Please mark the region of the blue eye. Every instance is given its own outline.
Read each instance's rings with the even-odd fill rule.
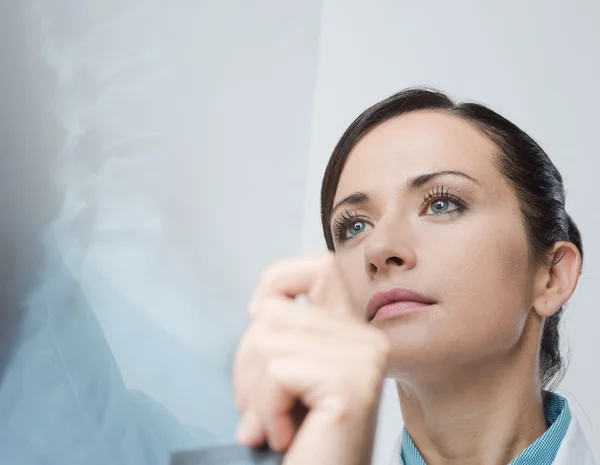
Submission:
[[[339,243],[342,243],[353,238],[370,229],[372,226],[367,219],[360,216],[356,213],[345,211],[332,223],[332,233]]]
[[[443,186],[435,186],[429,193],[424,196],[421,212],[422,215],[430,216],[447,215],[453,215],[458,214],[467,209],[467,205],[461,198],[454,194],[447,188]]]
[[[427,214],[434,214],[434,215],[446,213],[450,213],[454,211],[460,210],[461,207],[454,202],[448,199],[437,199],[430,204]]]
[[[346,239],[350,239],[349,238],[357,235],[364,231],[368,226],[368,225],[365,221],[359,220],[358,221],[354,221],[348,225],[346,232]]]

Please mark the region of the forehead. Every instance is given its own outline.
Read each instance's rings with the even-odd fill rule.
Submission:
[[[504,184],[494,162],[495,145],[489,138],[469,122],[455,116],[433,111],[419,111],[393,118],[379,125],[366,134],[354,147],[346,163],[339,181],[335,202],[354,191],[375,191],[386,186],[395,187],[415,176],[445,170],[461,170],[493,188],[495,182]]]

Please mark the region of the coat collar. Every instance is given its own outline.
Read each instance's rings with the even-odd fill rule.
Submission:
[[[570,422],[552,465],[595,465],[595,463],[588,442],[575,417],[573,416]],[[391,460],[389,465],[405,465],[401,458],[402,435],[401,434],[394,447]]]

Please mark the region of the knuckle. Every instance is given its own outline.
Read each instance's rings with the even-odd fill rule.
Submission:
[[[270,301],[266,301],[262,306],[260,311],[255,322],[258,330],[266,332],[272,330],[277,327],[280,317],[280,312],[276,305],[275,305]]]
[[[269,350],[269,346],[268,341],[270,340],[268,331],[258,325],[253,325],[245,334],[240,344],[236,358],[236,368],[239,370],[245,370],[252,362],[265,357]]]
[[[372,328],[368,328],[368,336],[365,341],[365,345],[366,347],[363,353],[366,359],[365,364],[373,368],[375,373],[379,374],[386,371],[391,352],[391,344],[387,336],[382,332]]]
[[[281,275],[289,266],[290,261],[286,259],[282,259],[274,262],[267,266],[264,271],[263,271],[259,280],[259,286],[263,286],[268,287],[277,281]]]
[[[338,410],[338,415],[340,415],[342,420],[346,417],[351,414],[356,401],[355,396],[345,391],[340,391],[336,397],[336,406]]]
[[[250,305],[252,318],[251,319],[251,326],[265,326],[269,322],[272,317],[273,305],[269,297],[262,297],[262,298],[253,300]]]

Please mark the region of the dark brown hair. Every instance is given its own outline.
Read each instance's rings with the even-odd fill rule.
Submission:
[[[330,226],[330,217],[334,199],[341,173],[352,149],[364,135],[376,126],[394,117],[416,111],[428,110],[448,113],[468,121],[488,136],[498,147],[497,160],[500,172],[507,179],[518,199],[523,216],[524,224],[534,261],[547,260],[548,252],[557,241],[569,241],[576,245],[583,257],[583,251],[581,237],[577,227],[565,210],[565,194],[561,175],[542,148],[528,135],[518,127],[489,108],[477,103],[455,103],[446,95],[438,91],[420,88],[415,88],[402,91],[368,108],[349,126],[334,149],[325,172],[321,192],[321,221],[328,249],[334,251],[334,243]],[[558,327],[563,312],[562,308],[546,320],[543,331],[540,350],[540,368],[542,385],[546,387],[560,380],[566,368],[560,353]]]

